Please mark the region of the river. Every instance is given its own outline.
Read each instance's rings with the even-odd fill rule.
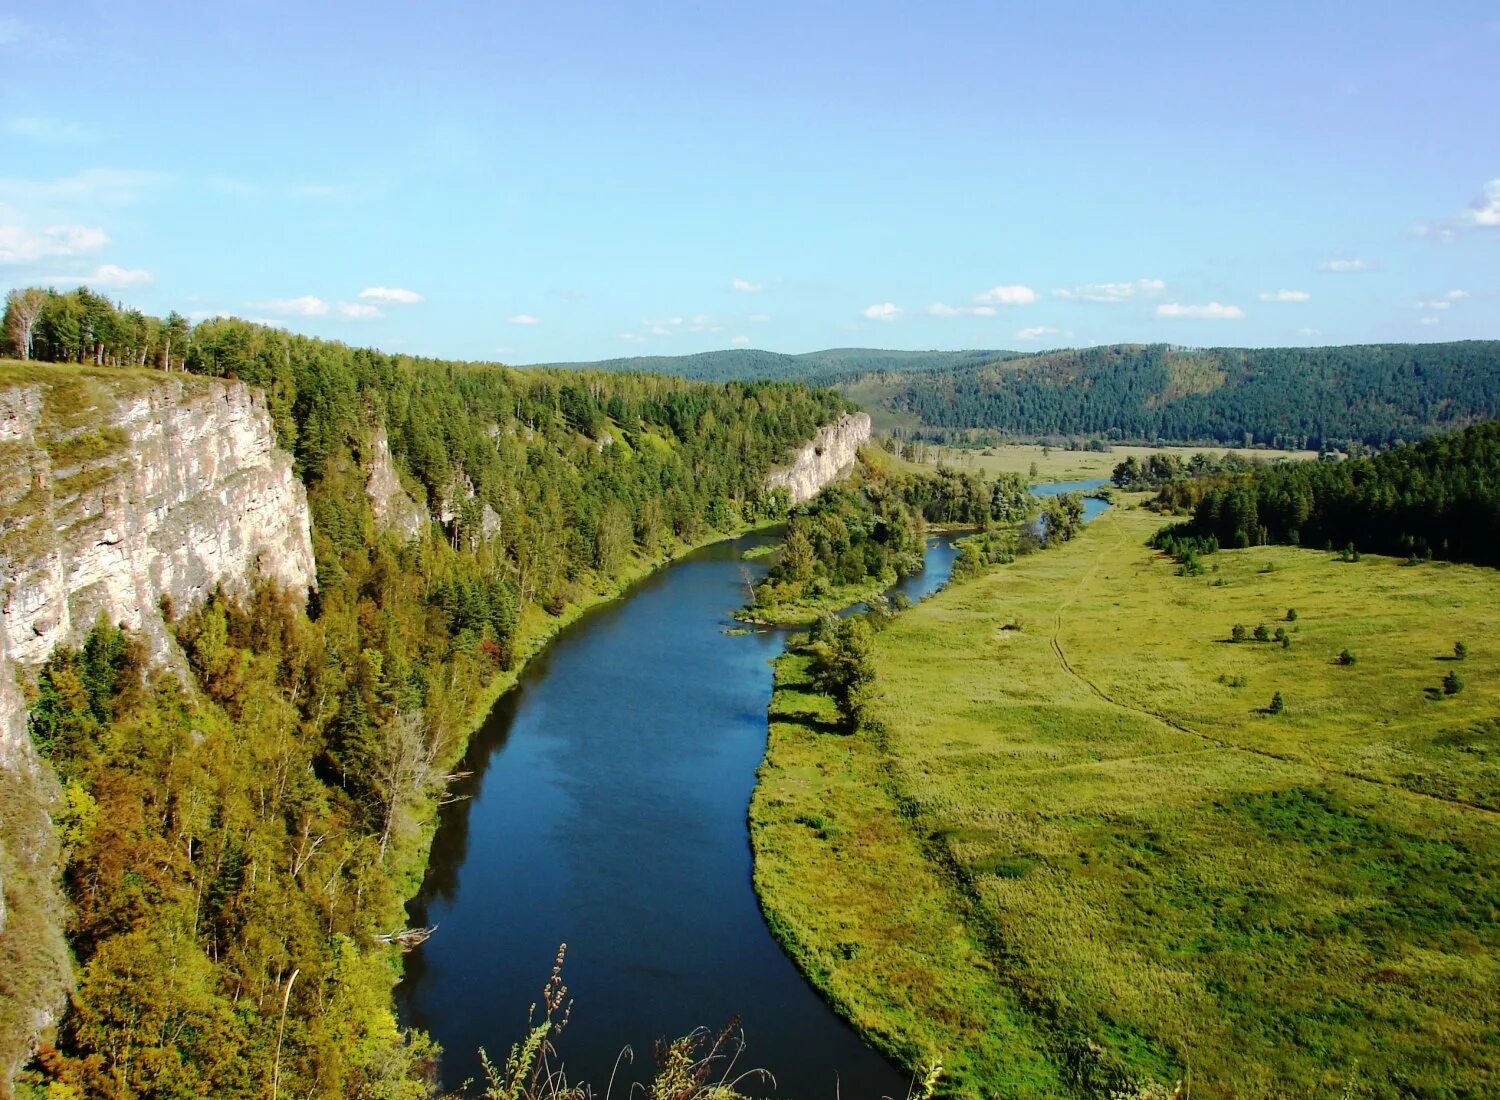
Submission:
[[[745,602],[743,567],[759,578],[766,566],[742,553],[780,537],[761,531],[696,551],[570,625],[526,667],[517,686],[499,700],[472,742],[455,793],[465,797],[442,810],[426,879],[412,907],[413,921],[440,926],[431,940],[408,956],[398,997],[404,1019],[429,1031],[443,1046],[442,1084],[450,1090],[479,1075],[478,1049],[483,1045],[498,1062],[525,1030],[527,1006],[538,997],[559,943],[569,944],[564,976],[576,1007],[558,1045],[570,1077],[604,1092],[622,1045],[634,1048],[636,1078],[649,1070],[653,1040],[740,1020],[748,1044],[739,1068],[761,1067],[775,1074],[780,1096],[826,1100],[907,1095],[908,1079],[869,1047],[822,1001],[772,939],[752,890],[746,810],[766,741],[772,660],[783,650],[785,631],[730,635],[730,611]],[[957,553],[950,536],[929,538],[923,571],[896,586],[915,602],[945,584]]]

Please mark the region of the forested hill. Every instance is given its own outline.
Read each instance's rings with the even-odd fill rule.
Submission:
[[[595,362],[555,363],[544,366],[566,369],[593,369],[611,371],[640,371],[702,380],[719,381],[735,379],[801,381],[816,385],[834,385],[874,374],[916,374],[940,371],[953,371],[1018,356],[1016,352],[989,350],[943,351],[901,351],[855,348],[844,348],[797,354],[787,354],[751,349],[734,349],[679,356],[653,356],[612,359]]]
[[[1258,349],[1190,349],[1161,345],[1119,345],[1053,352],[910,379],[887,398],[894,409],[914,414],[925,424],[948,429],[993,429],[1020,435],[1102,435],[1125,439],[1256,444],[1309,449],[1354,440],[1379,446],[1500,416],[1500,340],[1452,343]]]
[[[87,366],[6,365],[15,384],[37,388],[150,387],[160,368],[237,379],[264,390],[277,435],[306,485],[318,582],[310,601],[264,581],[244,600],[212,591],[199,606],[162,607],[183,650],[188,685],[147,664],[139,641],[102,622],[79,651],[58,651],[38,674],[31,737],[64,785],[57,818],[77,985],[55,1043],[30,1071],[27,1085],[48,1095],[265,1097],[275,1079],[283,1096],[427,1097],[433,1050],[420,1035],[399,1028],[389,1002],[399,949],[378,938],[404,927],[403,900],[419,880],[431,819],[494,687],[566,617],[682,547],[785,513],[785,490],[766,491],[766,471],[847,408],[839,394],[781,382],[711,384],[645,375],[532,371],[386,355],[233,320],[161,320],[115,307],[97,294],[36,292],[28,303],[13,293],[5,329],[15,353]],[[88,403],[70,395],[71,451],[97,441]],[[376,516],[373,471],[406,506],[403,523]],[[0,1011],[0,1039],[16,1046],[18,1023]],[[224,518],[206,511],[199,526],[210,534]]]
[[[700,378],[801,378],[851,393],[886,420],[941,439],[976,434],[1027,438],[1096,437],[1135,441],[1265,445],[1301,449],[1358,442],[1379,447],[1500,416],[1500,340],[1451,343],[1257,349],[1205,348],[1126,344],[1028,354],[1002,351],[894,352],[850,349],[788,355],[746,350],[677,357],[614,360],[592,365],[607,370],[648,370]]]

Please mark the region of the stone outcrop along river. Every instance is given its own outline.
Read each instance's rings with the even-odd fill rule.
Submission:
[[[869,441],[871,433],[871,421],[868,414],[860,412],[841,416],[835,423],[820,428],[812,440],[797,450],[788,466],[772,471],[767,477],[768,488],[786,487],[792,504],[799,504],[811,498],[822,488],[850,470],[856,461],[858,448]]]
[[[47,814],[56,783],[30,747],[21,677],[31,677],[56,646],[80,644],[100,615],[140,631],[156,661],[178,663],[161,611],[164,598],[185,611],[215,587],[238,588],[259,572],[305,594],[315,577],[306,494],[287,454],[278,448],[263,396],[240,383],[108,369],[38,368],[0,386],[0,1095],[37,1034],[54,1018],[69,979],[55,882],[57,851]]]

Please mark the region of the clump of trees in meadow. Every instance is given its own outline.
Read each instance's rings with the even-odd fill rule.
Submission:
[[[1280,542],[1322,548],[1344,547],[1345,560],[1357,561],[1359,551],[1500,565],[1500,423],[1490,422],[1364,458],[1335,463],[1282,464],[1242,473],[1176,483],[1160,499],[1163,506],[1191,508],[1191,520],[1159,531],[1154,544],[1164,549],[1203,548],[1208,540],[1231,548]]]

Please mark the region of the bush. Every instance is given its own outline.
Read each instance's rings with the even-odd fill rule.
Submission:
[[[1450,696],[1458,694],[1463,691],[1465,685],[1463,680],[1456,671],[1451,671],[1444,677],[1442,685],[1443,693]]]
[[[1336,663],[1342,666],[1354,666],[1357,662],[1357,657],[1350,649],[1346,648],[1341,652],[1336,659]]]
[[[1294,622],[1298,620],[1298,611],[1294,608],[1289,608],[1286,613],[1285,618],[1287,622]]]
[[[1277,626],[1273,636],[1273,640],[1278,643],[1283,642],[1288,636],[1284,627]]]
[[[1247,636],[1247,632],[1246,627],[1242,624],[1235,624],[1232,629],[1230,638],[1233,643],[1240,643],[1246,640]]]
[[[1265,642],[1269,641],[1271,637],[1270,632],[1266,624],[1262,623],[1255,628],[1254,635],[1254,639],[1258,642]]]
[[[1279,639],[1280,644],[1283,649],[1289,649],[1291,644],[1291,639],[1289,634],[1282,633]]]
[[[1285,712],[1285,702],[1281,691],[1275,692],[1267,709],[1268,714],[1279,715]]]
[[[1453,652],[1453,656],[1455,660],[1462,661],[1466,659],[1467,655],[1467,645],[1462,641],[1458,641],[1454,643]]]

